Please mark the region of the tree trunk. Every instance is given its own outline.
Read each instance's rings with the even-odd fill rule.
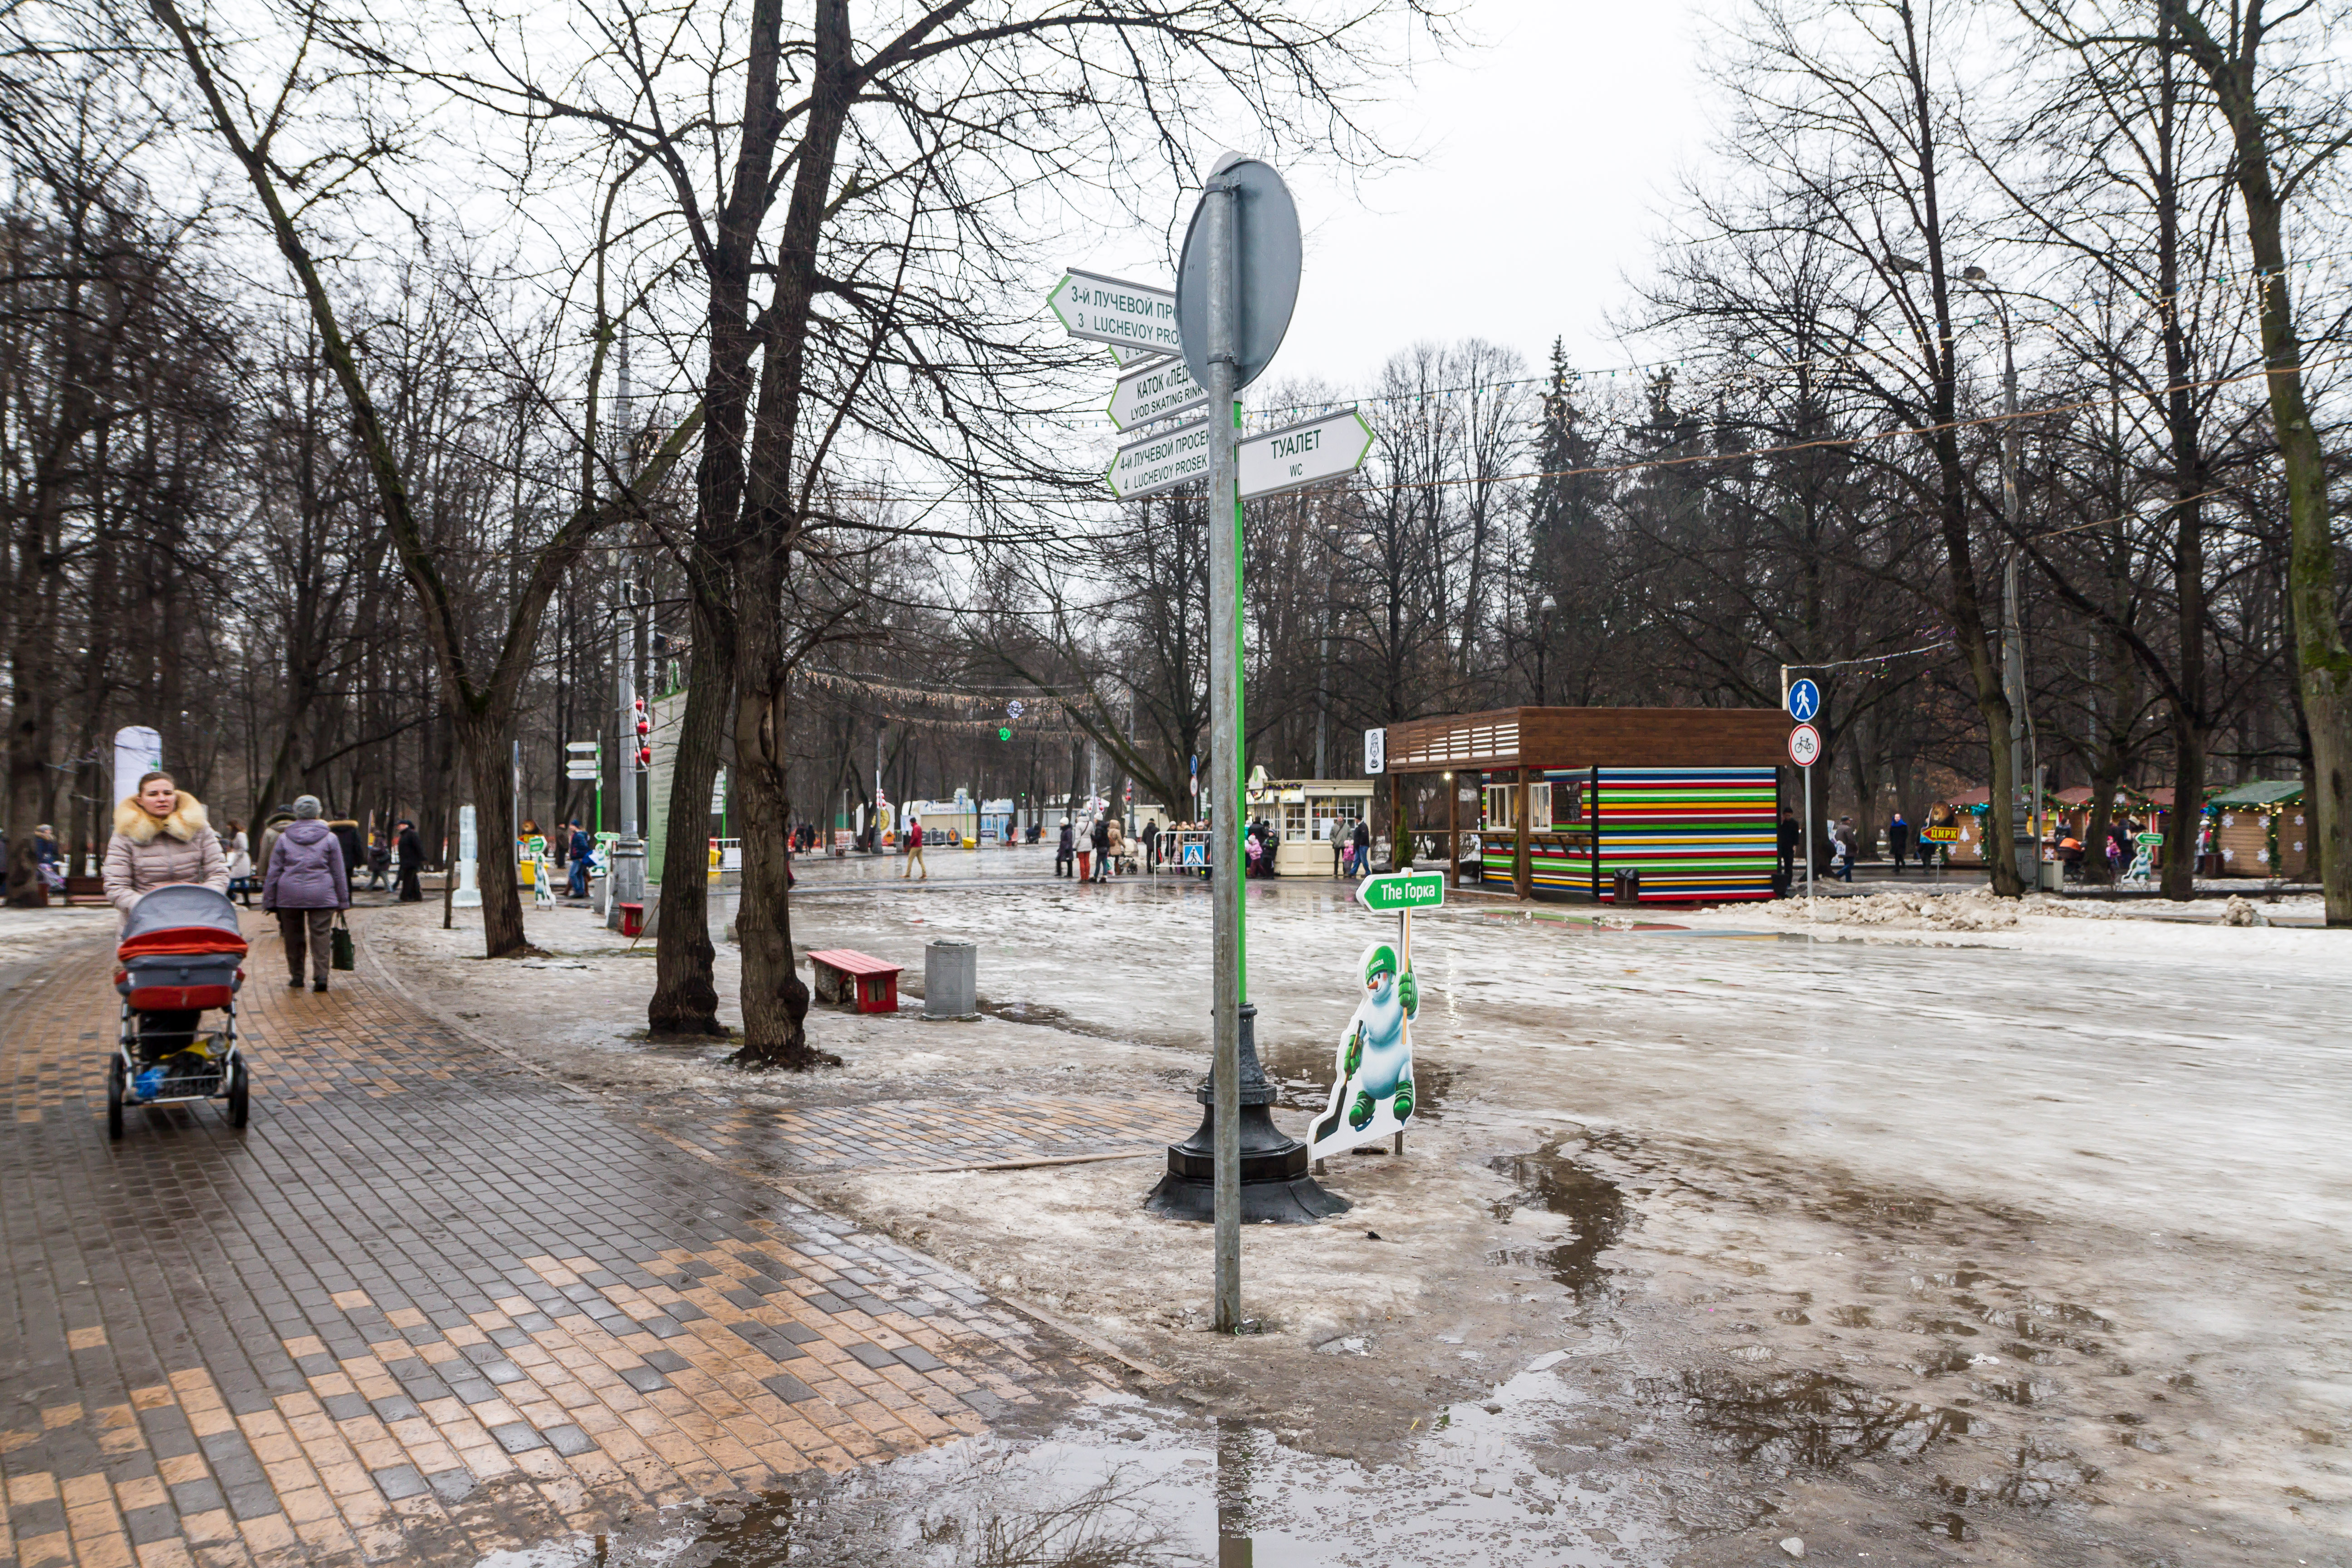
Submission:
[[[2287,493],[2290,525],[2289,600],[2296,653],[2298,684],[2313,755],[2305,794],[2312,810],[2327,926],[2352,926],[2352,659],[2339,622],[2325,458],[2304,387],[2301,343],[2293,313],[2284,237],[2286,199],[2277,183],[2270,119],[2256,95],[2264,25],[2259,6],[2239,16],[2226,52],[2185,0],[2163,0],[2162,12],[2179,28],[2184,47],[2204,74],[2231,132],[2236,152],[2234,175],[2247,220],[2247,240],[2261,287],[2259,322],[2267,369],[2268,395]]]
[[[701,868],[707,856],[708,805],[714,780],[733,682],[731,650],[722,645],[723,632],[698,606],[687,697],[675,754],[656,940],[656,989],[648,1005],[648,1028],[656,1036],[716,1036],[727,1033],[719,1020],[706,876],[686,874],[686,868]],[[741,799],[741,767],[738,764],[737,798]]]
[[[787,843],[790,812],[786,769],[786,729],[789,670],[782,646],[781,549],[758,549],[739,565],[740,639],[736,689],[736,797],[741,820],[743,873],[736,931],[743,962],[740,992],[744,1023],[743,1042],[733,1058],[741,1067],[803,1069],[821,1064],[838,1065],[838,1058],[811,1050],[804,1032],[810,993],[796,970],[790,929]]]
[[[506,741],[511,726],[507,715],[460,713],[454,720],[462,775],[472,784],[477,812],[477,876],[480,892],[486,957],[498,958],[530,954],[520,890],[510,798],[510,763]]]

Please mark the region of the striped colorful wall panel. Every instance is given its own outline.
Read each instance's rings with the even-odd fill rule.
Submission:
[[[1777,865],[1777,770],[1770,768],[1672,769],[1602,769],[1599,772],[1600,884],[1605,897],[1614,873],[1622,869],[1640,872],[1643,901],[1769,900]],[[1590,855],[1538,852],[1532,857],[1534,886],[1551,892],[1590,892],[1594,879]],[[1512,877],[1513,850],[1506,837],[1484,845],[1484,879],[1508,883]],[[1551,773],[1553,780],[1586,780],[1589,794],[1590,772]]]

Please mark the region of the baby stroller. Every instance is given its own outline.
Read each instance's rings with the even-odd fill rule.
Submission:
[[[249,1086],[247,1064],[236,1044],[235,998],[244,975],[237,963],[247,952],[233,902],[224,894],[198,885],[173,885],[154,889],[133,905],[119,943],[116,985],[123,999],[119,1047],[109,1067],[109,1137],[122,1138],[124,1107],[226,1099],[231,1126],[247,1126]],[[225,1016],[219,1032],[199,1036],[201,1013],[215,1008]]]

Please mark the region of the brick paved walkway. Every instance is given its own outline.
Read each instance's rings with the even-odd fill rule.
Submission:
[[[0,1121],[0,1231],[13,1292],[0,1310],[1,1566],[472,1562],[486,1551],[602,1527],[632,1507],[768,1486],[814,1467],[836,1470],[982,1428],[986,1417],[1055,1388],[1115,1383],[1113,1365],[1039,1330],[925,1258],[865,1235],[443,1028],[360,976],[326,996],[285,988],[278,942],[257,940],[244,999],[256,1084],[251,1127],[238,1134],[214,1106],[131,1111],[121,1143],[105,1139],[103,1066],[116,1026],[109,956],[95,951],[14,998],[0,1058],[10,1113]],[[891,1156],[937,1164],[941,1107],[881,1129],[881,1143],[929,1128]],[[855,1156],[856,1111],[804,1116],[827,1160]],[[1053,1142],[1050,1111],[1030,1132],[1037,1148]]]
[[[1018,1100],[980,1101],[882,1100],[856,1105],[780,1110],[732,1110],[695,1131],[693,1141],[709,1151],[771,1156],[785,1170],[818,1175],[847,1172],[937,1172],[1133,1153],[1153,1153],[1189,1134],[1199,1121],[1199,1107],[1188,1098],[1161,1093],[1141,1104],[1087,1097],[1025,1096]]]

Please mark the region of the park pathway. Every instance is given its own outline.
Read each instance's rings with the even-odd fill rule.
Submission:
[[[117,1027],[110,949],[91,943],[0,1003],[9,1023],[0,1045],[0,1228],[11,1292],[0,1309],[0,1468],[7,1506],[0,1567],[474,1562],[487,1551],[604,1529],[630,1510],[774,1486],[812,1470],[839,1471],[967,1434],[1054,1393],[1121,1381],[1118,1363],[995,1301],[934,1261],[837,1220],[738,1165],[741,1127],[690,1140],[640,1121],[437,1023],[362,969],[325,995],[285,986],[281,949],[256,921],[242,1018],[257,1083],[249,1129],[232,1131],[217,1105],[132,1111],[120,1144],[104,1136],[104,1063]],[[871,1147],[839,1126],[817,1128],[809,1164],[935,1167],[1096,1145],[1109,1128],[1041,1129],[1034,1107],[1001,1131],[916,1116]]]

